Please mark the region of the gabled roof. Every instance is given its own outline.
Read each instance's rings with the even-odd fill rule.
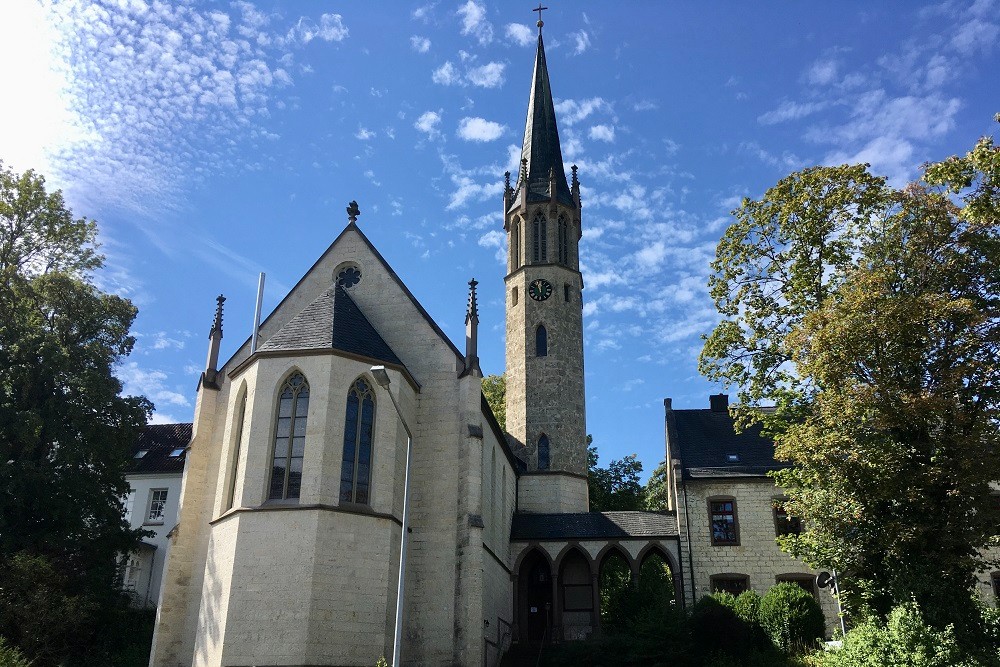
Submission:
[[[513,518],[511,540],[546,540],[587,539],[673,537],[679,536],[676,517],[673,513],[636,511],[617,511],[611,512],[563,513],[515,513]]]
[[[549,170],[554,168],[557,200],[563,203],[573,205],[573,199],[565,174],[542,37],[539,32],[533,77],[522,149],[522,160],[527,159],[527,202],[549,201]],[[519,180],[518,187],[524,187],[524,183]]]
[[[288,322],[259,348],[261,352],[284,350],[333,349],[402,366],[402,362],[370,322],[344,288],[334,284]]]
[[[672,458],[680,458],[684,478],[736,477],[763,477],[770,471],[788,466],[774,459],[774,446],[771,440],[761,435],[761,425],[755,425],[738,434],[728,410],[696,409],[671,410],[667,409],[668,427],[671,440]]]
[[[192,423],[174,423],[172,424],[150,424],[144,427],[130,451],[131,461],[125,474],[170,474],[183,472],[185,459],[185,450],[192,437]],[[169,456],[177,450],[181,450],[179,456]],[[145,452],[142,456],[136,457],[140,452]]]
[[[440,338],[452,351],[460,363],[464,361],[464,355],[431,317],[371,242],[354,222],[350,222],[341,232],[271,312],[261,323],[262,329],[279,313],[295,292],[305,283],[307,278],[324,260],[333,250],[344,236],[351,232],[356,233],[390,277],[402,291],[425,321]],[[249,347],[251,339],[249,335],[222,367],[230,371],[234,368],[231,365],[244,349]],[[268,344],[264,342],[261,347]]]

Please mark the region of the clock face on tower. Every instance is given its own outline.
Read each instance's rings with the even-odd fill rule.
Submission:
[[[537,301],[542,301],[547,299],[551,295],[553,288],[549,282],[543,279],[536,279],[529,284],[528,293],[530,297]]]

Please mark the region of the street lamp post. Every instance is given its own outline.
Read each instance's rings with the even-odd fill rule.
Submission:
[[[406,457],[404,480],[404,490],[399,569],[395,621],[395,628],[392,667],[401,667],[402,654],[401,649],[402,620],[406,561],[408,540],[409,516],[409,494],[410,474],[412,458],[412,433],[390,388],[390,378],[384,365],[371,367],[371,371],[377,384],[386,390],[407,436]]]

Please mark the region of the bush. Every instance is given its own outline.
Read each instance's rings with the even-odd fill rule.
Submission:
[[[928,626],[915,602],[893,608],[886,624],[871,619],[846,633],[842,649],[813,657],[816,667],[983,667],[990,664],[963,657],[963,652],[955,638],[953,626],[949,626],[941,631]]]
[[[706,658],[706,664],[724,664],[730,659],[738,661],[751,652],[752,629],[735,612],[736,596],[723,592],[704,597],[695,604],[691,612],[690,623],[694,647]],[[726,639],[720,643],[720,638]]]
[[[817,639],[824,637],[825,623],[822,611],[818,603],[810,593],[794,583],[780,583],[769,590],[760,601],[759,614],[761,627],[777,648],[787,654],[800,653],[814,648]]]

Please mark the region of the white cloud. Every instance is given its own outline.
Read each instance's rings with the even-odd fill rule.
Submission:
[[[561,125],[568,127],[573,125],[585,119],[594,113],[601,112],[611,112],[611,105],[601,98],[597,97],[578,101],[571,99],[561,100],[555,104],[555,109]]]
[[[316,38],[329,42],[333,41],[338,42],[342,41],[350,35],[347,27],[343,25],[342,16],[338,14],[322,14],[318,25],[305,17],[300,18],[296,25],[288,34],[289,40],[296,40],[306,44]]]
[[[491,62],[481,66],[469,69],[466,75],[466,79],[474,85],[486,88],[493,88],[501,86],[504,82],[504,76],[505,64],[497,62]]]
[[[499,181],[482,184],[478,183],[469,176],[461,174],[452,174],[451,179],[455,189],[451,195],[446,210],[454,210],[462,207],[471,201],[484,201],[499,196],[502,192],[503,184]]]
[[[414,124],[415,129],[428,135],[429,138],[434,138],[440,134],[438,129],[441,119],[441,112],[427,111],[420,116]]]
[[[477,117],[467,117],[460,120],[457,133],[459,137],[467,141],[487,142],[496,140],[502,136],[506,130],[505,126],[496,122]]]
[[[166,382],[168,378],[167,374],[160,370],[148,370],[140,367],[137,362],[130,361],[118,366],[116,370],[116,375],[123,384],[123,395],[145,396],[155,404],[186,407],[190,406],[190,401],[185,395],[168,386]]]
[[[613,142],[615,138],[615,131],[613,126],[601,124],[603,125],[592,126],[589,131],[589,135],[590,139],[608,142]]]
[[[814,85],[826,85],[831,83],[836,79],[838,68],[838,63],[834,60],[821,60],[816,62],[810,67],[805,76],[808,83]]]
[[[459,8],[457,13],[461,19],[462,24],[461,35],[473,35],[481,44],[487,44],[493,40],[493,28],[491,23],[486,20],[486,10],[485,6],[477,3],[473,0],[469,0]]]
[[[781,103],[777,108],[760,115],[757,120],[761,124],[766,125],[770,125],[805,117],[826,108],[827,103],[823,102],[816,102],[798,103],[786,100]]]
[[[358,130],[355,134],[355,137],[360,140],[366,141],[371,139],[375,137],[376,133],[362,126],[360,126]]]
[[[461,75],[453,63],[447,61],[432,73],[432,78],[433,82],[442,85],[453,85],[461,83],[462,79]]]
[[[580,30],[569,34],[569,36],[573,39],[574,43],[573,55],[579,55],[585,52],[590,47],[591,41],[589,34],[584,30]]]
[[[430,39],[422,36],[415,35],[410,37],[411,48],[418,53],[426,53],[430,50],[431,44]]]
[[[505,35],[511,40],[521,46],[526,46],[535,43],[536,39],[536,35],[529,26],[522,24],[510,23],[505,26]]]

